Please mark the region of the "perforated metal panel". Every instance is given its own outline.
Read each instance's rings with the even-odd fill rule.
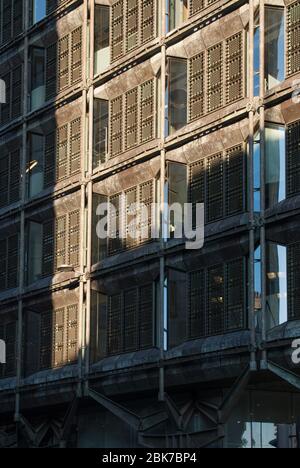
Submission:
[[[57,130],[56,145],[56,181],[62,180],[68,176],[68,125],[64,125]]]
[[[141,85],[141,142],[143,143],[153,139],[154,133],[154,113],[155,109],[154,102],[154,80],[151,80]]]
[[[6,102],[5,104],[1,104],[0,108],[1,124],[2,125],[4,125],[8,123],[11,118],[11,79],[12,77],[10,72],[0,78],[4,81],[6,89]]]
[[[137,290],[135,289],[124,292],[124,351],[127,352],[136,350],[138,346],[138,327],[137,294]]]
[[[8,182],[9,178],[10,158],[10,154],[5,150],[5,147],[1,146],[0,151],[0,207],[3,207],[9,204],[9,186]]]
[[[243,36],[241,32],[227,39],[226,44],[226,103],[228,104],[240,99],[243,97]]]
[[[123,332],[122,319],[122,303],[121,294],[117,294],[109,298],[108,317],[108,354],[117,354],[121,352],[122,348],[122,336]]]
[[[126,149],[130,149],[138,144],[138,88],[134,88],[134,89],[127,92],[125,97],[126,103],[126,113],[125,111],[126,119],[126,130],[125,135],[126,145]]]
[[[66,318],[67,320],[67,340],[66,359],[67,363],[72,363],[76,361],[78,357],[78,305],[76,304],[67,307],[67,314]]]
[[[156,0],[141,0],[141,39],[142,45],[155,37],[156,15]]]
[[[66,245],[67,239],[67,232],[66,234],[67,224],[66,215],[58,217],[55,221],[55,268],[56,270],[63,265],[67,265],[67,254],[66,250],[67,244]]]
[[[109,255],[113,255],[123,249],[123,242],[120,238],[120,229],[122,220],[121,203],[122,194],[118,194],[112,197],[111,196],[110,201],[111,205],[115,208],[114,211],[110,211],[109,216],[109,234],[108,251]],[[116,226],[116,232],[114,232],[115,228]]]
[[[65,308],[61,308],[54,311],[53,318],[53,337],[52,360],[52,366],[55,367],[61,366],[65,363],[64,356],[65,335],[66,331],[65,326]]]
[[[21,65],[17,67],[12,71],[12,109],[11,108],[12,116],[11,114],[12,119],[18,118],[21,115],[22,111],[22,94],[23,96],[22,89],[23,78],[22,75],[22,67]]]
[[[218,265],[208,269],[207,276],[208,285],[207,288],[208,317],[208,335],[216,335],[222,333],[224,330],[225,306],[225,285],[224,270],[223,265]]]
[[[41,315],[41,321],[40,344],[40,368],[45,369],[50,368],[52,364],[52,354],[53,332],[53,319],[51,311],[44,311]]]
[[[289,320],[300,319],[300,290],[299,286],[300,282],[300,243],[299,243],[288,246],[287,252],[288,250],[288,310]]]
[[[242,145],[229,149],[226,153],[226,200],[225,215],[228,216],[235,214],[240,213],[244,210],[245,206],[244,200],[245,196],[244,195],[246,190],[245,173],[245,155],[243,146]]]
[[[122,56],[124,52],[124,4],[123,0],[116,0],[112,6],[111,15],[111,55],[112,61],[116,60]]]
[[[141,205],[148,209],[144,214],[141,210],[140,217],[140,222],[139,220],[140,225],[141,237],[140,241],[143,243],[148,241],[152,239],[151,234],[152,222],[154,221],[152,217],[153,213],[152,212],[152,206],[154,201],[153,198],[153,180],[145,183],[140,186],[140,201]]]
[[[213,111],[223,106],[224,69],[223,62],[224,58],[223,49],[223,44],[221,43],[209,49],[207,57],[208,63],[208,112]]]
[[[66,89],[70,84],[70,56],[69,52],[70,48],[70,40],[69,36],[65,36],[58,41],[58,91],[60,92]]]
[[[70,213],[69,216],[68,237],[69,257],[69,264],[73,266],[79,266],[79,255],[80,233],[80,212],[81,211],[77,210]]]
[[[205,307],[205,270],[199,270],[201,271],[194,272],[190,274],[189,289],[190,300],[189,315],[189,335],[190,339],[203,337],[207,335],[207,317]]]
[[[71,122],[70,127],[70,160],[69,165],[70,175],[72,175],[80,173],[81,165],[81,117]]]
[[[81,81],[82,77],[82,63],[83,59],[82,54],[82,27],[75,29],[71,34],[71,84],[73,85]]]
[[[290,5],[287,9],[287,47],[288,61],[287,65],[288,75],[292,75],[300,70],[300,2],[298,1]]]
[[[13,5],[12,0],[3,0],[2,3],[3,14],[2,21],[2,42],[5,43],[9,41],[11,39],[12,35],[12,7]]]
[[[138,243],[139,239],[137,237],[137,232],[139,228],[139,223],[138,219],[139,213],[137,205],[138,201],[138,191],[136,187],[125,192],[126,206],[126,240],[125,245],[127,249],[135,247]]]
[[[13,3],[13,37],[17,37],[18,35],[22,33],[23,29],[23,0],[14,0]]]
[[[123,146],[123,96],[120,96],[110,102],[110,135],[111,157],[116,156],[122,152]]]
[[[207,166],[207,217],[208,223],[223,217],[224,209],[224,199],[223,195],[224,185],[224,174],[223,153],[212,156],[208,159]]]
[[[5,239],[1,239],[0,242],[0,291],[2,291],[6,289],[7,279],[7,240]]]
[[[19,238],[18,234],[8,237],[8,250],[7,273],[7,288],[9,289],[18,287],[19,267]]]
[[[52,132],[47,134],[45,138],[45,153],[44,176],[44,187],[46,188],[51,186],[55,183],[56,150],[56,132]]]
[[[141,287],[139,293],[139,318],[140,338],[140,342],[139,344],[141,349],[146,349],[152,347],[154,344],[154,313],[153,306],[154,302],[153,291],[153,287],[152,284]]]
[[[189,12],[190,16],[192,16],[198,13],[204,9],[206,5],[205,2],[205,0],[189,0],[190,5]]]
[[[204,82],[205,78],[204,61],[204,52],[190,59],[190,74],[189,78],[190,94],[190,98],[189,115],[190,121],[194,120],[204,115],[205,109],[205,105]]]
[[[46,52],[46,101],[54,97],[58,91],[57,86],[57,63],[58,57],[57,42],[47,47]]]
[[[137,47],[139,43],[139,13],[138,0],[127,0],[126,5],[126,27],[127,31],[126,38],[126,47],[127,51],[131,51]]]
[[[6,363],[0,365],[0,377],[12,377],[16,375],[16,359],[17,337],[17,322],[12,318],[13,312],[8,315],[0,318],[0,339],[4,340],[6,345]]]
[[[196,205],[198,204],[205,203],[205,161],[201,160],[190,167],[190,173],[189,196],[189,201],[193,206],[193,228],[197,227],[196,226]]]
[[[43,223],[43,263],[42,261],[43,269],[42,267],[43,276],[49,276],[53,274],[54,270],[54,221],[50,220]]]
[[[244,283],[245,285],[244,263],[243,259],[238,259],[238,260],[231,262],[226,265],[226,311],[225,330],[228,331],[238,330],[245,327],[244,307],[245,299],[244,294],[245,288]]]
[[[292,196],[300,192],[300,160],[299,156],[300,152],[300,121],[299,121],[292,124],[287,127],[287,136],[286,140],[287,150],[287,192],[288,196]]]

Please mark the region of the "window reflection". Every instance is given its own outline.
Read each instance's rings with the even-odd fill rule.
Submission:
[[[188,18],[188,0],[169,0],[169,30],[172,30],[178,27],[185,22]]]
[[[38,194],[43,190],[44,186],[44,137],[43,135],[31,133],[29,136],[29,160],[27,164],[28,188],[28,197],[31,198]]]
[[[109,31],[109,7],[102,5],[95,5],[95,55],[94,60],[95,74],[99,74],[106,70],[109,66],[110,62]]]
[[[187,124],[187,60],[171,58],[169,62],[169,94],[168,98],[169,108],[169,133],[171,134],[179,130]]]
[[[270,329],[288,321],[287,290],[287,247],[272,243],[268,243],[267,246],[267,329]]]
[[[284,29],[285,25],[284,16],[284,8],[279,8],[267,7],[265,15],[265,69],[265,74],[267,89],[270,89],[285,80],[285,33]]]
[[[265,139],[266,137],[266,208],[272,207],[286,198],[286,162],[285,153],[286,149],[285,134],[285,128],[281,126],[274,126],[276,125],[266,127]]]

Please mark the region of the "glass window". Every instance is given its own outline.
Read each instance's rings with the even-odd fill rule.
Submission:
[[[187,289],[187,282],[186,273],[169,269],[168,288],[168,307],[169,311],[168,332],[168,347],[172,348],[181,344],[187,339],[187,299],[186,295]]]
[[[188,0],[169,0],[169,30],[172,30],[178,27],[188,19]]]
[[[266,9],[265,24],[265,74],[267,89],[270,89],[285,80],[285,29],[284,8],[267,7]]]
[[[27,168],[28,188],[28,196],[30,199],[42,191],[44,187],[44,137],[43,135],[31,133],[29,136],[29,160],[27,164]]]
[[[256,133],[254,140],[254,151],[253,160],[254,182],[254,195],[253,193],[254,201],[254,211],[256,212],[260,212],[261,206],[261,179],[260,175],[261,171],[260,172],[261,160],[260,141],[260,137],[259,133]]]
[[[187,169],[186,165],[182,164],[174,163],[169,163],[168,168],[169,194],[169,206],[173,208],[170,213],[170,231],[171,238],[174,237],[178,229],[178,234],[175,238],[179,238],[179,236],[183,237],[184,206],[187,201]]]
[[[287,248],[284,246],[278,245],[274,243],[268,243],[267,246],[267,329],[271,329],[288,321],[287,288]]]
[[[169,79],[168,102],[169,110],[168,114],[169,120],[169,133],[171,134],[179,130],[187,124],[187,61],[183,59],[177,59],[173,58],[169,60]]]
[[[110,61],[109,33],[109,7],[101,5],[95,5],[95,46],[94,44],[95,51],[94,62],[95,74],[98,74],[104,71],[109,67]]]
[[[96,291],[92,290],[91,301],[92,302],[91,307],[91,359],[93,363],[100,361],[104,357],[106,356],[107,348],[107,296],[100,293]]]
[[[43,235],[43,225],[35,222],[29,222],[27,233],[28,237],[28,245],[27,268],[27,283],[31,284],[41,278],[42,272],[42,255],[43,247],[42,243]]]
[[[45,101],[45,50],[41,48],[35,47],[31,49],[31,110],[34,110],[40,107]]]
[[[41,20],[46,16],[46,0],[32,0],[31,7],[32,8],[31,15],[31,23],[34,24],[35,24]]]
[[[254,96],[259,96],[260,94],[260,34],[260,29],[259,24],[260,18],[258,14],[255,18],[254,27],[254,81]]]
[[[266,127],[265,139],[266,137],[266,208],[272,207],[286,198],[286,159],[285,154],[286,150],[285,131],[284,127],[274,125]]]
[[[94,99],[94,134],[93,157],[93,168],[96,169],[97,168],[106,161],[108,150],[108,134],[109,112],[109,108],[108,101],[98,99]]]

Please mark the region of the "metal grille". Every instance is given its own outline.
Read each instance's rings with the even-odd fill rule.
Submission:
[[[54,185],[55,179],[55,169],[56,161],[55,163],[56,143],[56,132],[52,132],[45,136],[45,155],[44,178],[44,188],[50,187]]]
[[[122,219],[121,214],[122,216],[121,207],[122,194],[118,194],[112,197],[111,196],[110,201],[111,205],[115,208],[114,211],[109,213],[109,234],[108,251],[109,255],[113,255],[121,251],[123,246],[123,242],[120,238],[121,231],[120,233]],[[116,233],[114,231],[116,227]]]
[[[5,150],[5,147],[0,147],[0,207],[6,206],[12,203],[19,201],[20,197],[20,150],[18,149],[11,153],[7,153]]]
[[[68,242],[69,252],[69,264],[75,267],[79,265],[79,255],[80,233],[80,212],[81,211],[77,210],[70,213],[69,216]]]
[[[2,5],[3,12],[2,25],[2,42],[5,43],[9,41],[11,39],[12,35],[12,29],[11,25],[12,19],[12,1],[10,0],[3,0]]]
[[[14,0],[13,5],[13,37],[15,37],[22,33],[23,29],[23,0]]]
[[[54,220],[44,222],[43,227],[43,269],[42,267],[43,276],[49,276],[53,274],[54,268]]]
[[[56,143],[57,144],[56,151],[56,180],[61,180],[65,179],[68,175],[68,125],[64,125],[57,130],[57,134]]]
[[[300,192],[300,160],[299,156],[300,152],[300,121],[299,121],[288,126],[287,131],[287,188],[288,196],[292,196]]]
[[[108,354],[117,354],[121,352],[122,348],[122,332],[123,334],[122,325],[122,304],[121,293],[113,296],[109,297],[108,329]]]
[[[139,42],[139,13],[138,0],[127,0],[126,5],[126,24],[127,28],[126,41],[126,45],[127,51],[131,51],[137,47]]]
[[[15,38],[24,31],[23,14],[24,0],[2,0],[2,3],[0,0],[0,45],[6,43]]]
[[[64,363],[64,351],[65,335],[66,329],[65,331],[64,314],[64,308],[61,308],[54,311],[53,318],[53,336],[52,359],[52,366],[55,367],[62,366]]]
[[[134,351],[138,346],[138,327],[137,304],[137,292],[135,288],[124,293],[124,352]]]
[[[67,307],[67,342],[66,359],[67,363],[72,363],[76,361],[78,356],[78,305],[72,305]]]
[[[19,238],[18,233],[7,238],[0,240],[0,281],[1,279],[0,287],[0,291],[2,291],[18,287],[18,277],[19,255]]]
[[[66,89],[70,84],[70,74],[69,76],[70,64],[69,60],[70,58],[69,53],[69,49],[70,45],[69,36],[65,36],[58,41],[58,91],[60,92]]]
[[[207,278],[208,284],[207,291],[208,313],[208,331],[209,335],[216,335],[222,333],[224,330],[225,304],[225,291],[224,270],[223,265],[218,265],[208,269]]]
[[[205,270],[199,270],[201,271],[194,272],[190,275],[189,288],[190,299],[189,316],[189,336],[191,339],[198,338],[206,336],[207,332],[207,327],[205,309]]]
[[[213,111],[223,106],[223,82],[224,78],[223,67],[224,69],[223,60],[223,44],[221,43],[213,47],[208,50],[208,112]]]
[[[289,320],[293,320],[300,319],[300,290],[299,286],[300,282],[300,243],[299,243],[288,246],[287,252],[288,250],[288,306]]]
[[[153,287],[152,284],[141,287],[139,293],[139,318],[140,338],[140,342],[139,344],[141,349],[144,349],[152,347],[154,343],[153,336],[154,323],[153,316]]]
[[[226,193],[226,216],[235,215],[233,214],[241,213],[244,209],[245,178],[244,173],[245,175],[245,156],[244,151],[242,145],[229,149],[226,153]]]
[[[152,80],[141,85],[141,142],[143,143],[148,141],[152,139],[154,134],[154,81]]]
[[[122,133],[123,127],[123,96],[120,96],[115,99],[111,101],[110,106],[111,126],[110,124],[111,130],[110,132],[111,136],[110,140],[111,148],[111,155],[112,157],[116,156],[121,153],[123,148],[122,139],[123,131]]]
[[[205,77],[204,62],[204,52],[190,59],[190,78],[189,82],[190,88],[190,121],[194,120],[204,115],[205,109],[205,105],[204,82]]]
[[[22,66],[17,66],[12,72],[12,94],[11,98],[12,102],[12,113],[11,118],[13,119],[17,118],[21,115],[22,111],[22,78]]]
[[[125,136],[126,142],[126,149],[129,149],[137,145],[138,141],[138,88],[136,88],[126,93],[126,132]]]
[[[139,227],[138,214],[139,216],[137,205],[138,199],[138,195],[137,188],[133,188],[133,189],[126,191],[125,195],[126,203],[126,240],[125,244],[127,249],[135,247],[138,243],[139,239],[137,238],[137,234]]]
[[[57,91],[57,59],[58,55],[57,46],[57,42],[47,47],[46,52],[46,99],[48,100],[52,98],[56,95]]]
[[[198,204],[205,203],[205,162],[206,161],[202,160],[194,164],[190,168],[190,174],[189,197],[189,202],[192,203],[193,209],[193,227],[195,230],[196,224],[196,205]]]
[[[156,14],[156,4],[155,0],[141,0],[141,19],[142,23],[141,32],[141,40],[142,44],[143,44],[154,38],[155,34]]]
[[[300,2],[298,1],[290,5],[287,9],[287,32],[288,62],[287,67],[288,71],[288,75],[292,75],[300,70]]]
[[[152,221],[152,217],[153,195],[153,183],[154,182],[150,181],[145,183],[140,186],[140,201],[141,205],[147,208],[147,213],[141,212],[140,215],[140,222],[141,242],[146,242],[152,239],[151,235]]]
[[[63,265],[67,265],[66,246],[66,227],[67,229],[66,222],[66,216],[64,215],[65,216],[58,217],[55,222],[55,268],[56,270]]]
[[[190,16],[194,15],[198,13],[204,9],[206,5],[205,4],[205,0],[190,0]]]
[[[208,222],[214,221],[223,217],[224,209],[223,197],[224,183],[224,174],[223,153],[213,156],[208,159],[208,171],[207,178],[208,176],[207,187],[207,218]]]
[[[245,325],[244,320],[244,264],[243,258],[229,263],[226,266],[226,313],[225,330],[228,331],[238,330],[244,328]]]
[[[80,162],[81,160],[80,155],[81,157],[81,118],[79,118],[70,123],[70,161],[69,165],[70,171],[70,175],[72,175],[80,173],[81,166]]]
[[[0,339],[5,341],[6,347],[6,364],[0,365],[0,378],[5,377],[12,377],[16,375],[16,364],[17,334],[17,322],[12,317],[12,312],[10,314],[0,318]]]
[[[243,82],[243,36],[241,32],[226,40],[226,103],[228,104],[242,98],[243,92],[242,86]]]
[[[5,239],[1,239],[0,242],[0,291],[2,291],[6,289],[7,268],[7,240]]]
[[[6,102],[5,104],[1,104],[0,108],[1,124],[2,125],[4,125],[9,122],[9,121],[11,117],[11,74],[10,72],[5,75],[1,77],[5,84],[6,90]]]
[[[52,361],[52,347],[53,335],[52,314],[49,310],[41,314],[41,322],[40,343],[41,341],[40,350],[40,369],[47,369],[51,367]]]
[[[112,12],[111,19],[112,17],[111,31],[112,57],[112,61],[116,60],[122,56],[124,51],[124,5],[123,0],[117,0],[112,6]]]
[[[82,27],[75,29],[71,34],[71,84],[73,85],[81,81],[82,77]]]

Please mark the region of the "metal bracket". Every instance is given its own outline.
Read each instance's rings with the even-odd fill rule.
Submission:
[[[218,414],[219,424],[224,424],[227,420],[232,409],[240,398],[242,393],[248,384],[250,377],[252,372],[250,367],[248,365],[236,381],[233,386],[225,397],[221,405],[218,410]]]
[[[292,386],[299,390],[300,390],[300,376],[286,369],[285,369],[270,361],[267,363],[267,367],[270,372],[276,375],[280,378],[285,381]]]

